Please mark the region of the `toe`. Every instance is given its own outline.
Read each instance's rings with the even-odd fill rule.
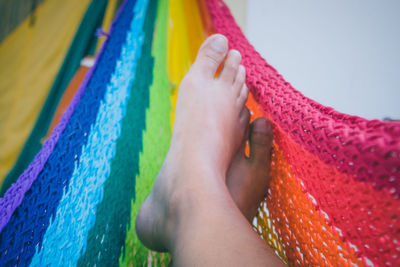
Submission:
[[[238,143],[238,145],[243,143],[242,141],[244,140],[245,144],[248,139],[249,129],[250,113],[247,107],[243,107],[239,115],[239,127],[238,131],[239,135],[238,141],[239,139],[241,143]],[[239,149],[243,151],[244,154],[244,146],[242,150],[242,148]]]
[[[227,52],[228,48],[228,42],[226,37],[220,34],[216,34],[211,36],[204,42],[200,48],[195,61],[192,68],[193,68],[199,71],[204,75],[209,78],[213,78],[218,68],[223,61]]]
[[[242,164],[243,161],[247,161],[246,152],[246,146],[248,143],[250,129],[249,120],[248,120],[246,125],[246,121],[245,116],[244,114],[240,117],[242,118],[240,121],[241,130],[243,134],[243,137],[241,143],[237,152],[234,157],[231,164]],[[249,117],[250,119],[250,114]]]
[[[239,106],[244,106],[247,100],[248,96],[248,89],[246,85],[247,84],[243,84],[238,97],[237,100]]]
[[[238,96],[244,84],[246,75],[245,67],[242,65],[240,65],[238,69],[236,77],[233,86],[235,91],[236,90],[238,92]]]
[[[233,84],[234,81],[238,71],[241,60],[241,56],[239,52],[236,50],[230,50],[227,57],[220,75],[219,79],[229,84]]]
[[[250,117],[250,113],[247,107],[245,105],[241,112],[239,116],[240,126],[244,126],[242,127],[244,130],[249,123]]]
[[[260,164],[264,165],[270,161],[271,155],[271,149],[273,136],[272,131],[272,125],[267,119],[263,118],[258,118],[250,125],[250,136],[249,140],[250,146],[250,160],[257,164]]]

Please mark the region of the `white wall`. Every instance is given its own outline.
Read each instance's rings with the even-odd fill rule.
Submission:
[[[239,0],[229,0],[228,5],[235,10],[234,15],[238,17],[244,17],[248,20],[244,23],[247,37],[250,41],[268,62],[274,66],[291,84],[305,95],[325,105],[333,107],[339,111],[368,118],[368,119],[390,117],[400,119],[400,1],[394,0],[339,0],[329,1],[307,0],[298,1],[290,0],[249,0],[244,2]],[[247,6],[247,15],[240,14],[241,6]]]
[[[248,6],[248,0],[224,0],[224,1],[228,6],[237,23],[241,28],[243,32],[246,32],[247,26]]]

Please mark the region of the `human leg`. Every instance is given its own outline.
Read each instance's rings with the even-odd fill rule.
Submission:
[[[157,178],[152,191],[142,206],[137,218],[136,227],[138,235],[145,245],[154,250],[171,252],[175,266],[203,265],[208,266],[264,266],[268,263],[279,264],[279,260],[254,231],[233,200],[226,185],[226,177],[229,165],[242,142],[249,115],[244,106],[248,93],[244,83],[244,69],[240,64],[240,53],[230,50],[219,78],[214,78],[214,74],[227,53],[227,39],[219,35],[213,35],[202,45],[196,61],[182,82],[179,90],[174,129],[170,149],[163,166]]]

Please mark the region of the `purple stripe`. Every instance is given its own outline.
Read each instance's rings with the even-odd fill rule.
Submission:
[[[80,100],[93,73],[96,68],[99,59],[103,53],[104,49],[108,42],[108,38],[103,44],[93,67],[89,71],[70,103],[67,109],[62,116],[59,122],[48,139],[44,143],[40,151],[28,167],[18,179],[16,183],[11,186],[0,200],[0,233],[8,222],[12,214],[22,201],[26,192],[28,191],[42,169],[53,150],[58,140],[65,128],[69,120]],[[113,32],[114,26],[127,2],[127,0],[124,1],[115,17],[110,30],[110,35]]]

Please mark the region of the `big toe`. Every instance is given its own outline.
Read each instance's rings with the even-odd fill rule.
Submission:
[[[251,125],[249,141],[250,145],[250,160],[256,164],[260,164],[264,165],[269,163],[271,156],[271,149],[273,136],[272,131],[272,125],[267,119],[263,118],[256,118]]]
[[[193,68],[200,72],[204,75],[209,78],[213,78],[219,66],[220,66],[224,59],[228,49],[228,42],[226,37],[220,34],[214,34],[207,39],[202,45],[199,50],[195,63],[193,64]]]

